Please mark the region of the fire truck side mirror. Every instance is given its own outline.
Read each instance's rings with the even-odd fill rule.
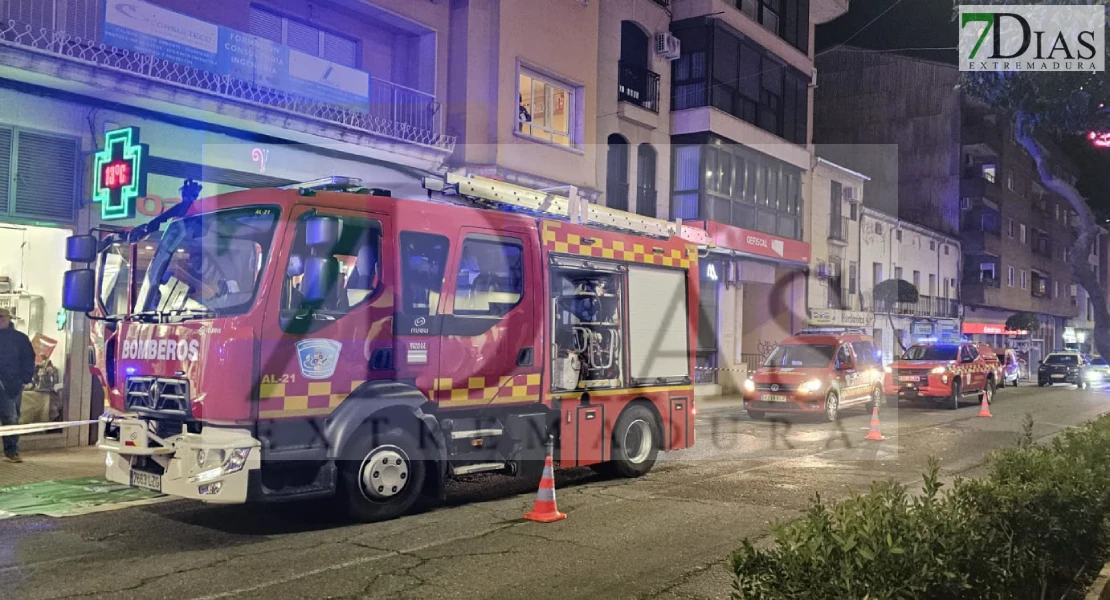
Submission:
[[[64,275],[63,284],[63,295],[62,304],[65,309],[73,312],[86,313],[91,312],[94,308],[95,272],[92,268],[68,270]]]
[[[67,261],[78,263],[91,263],[95,261],[97,256],[98,243],[96,238],[90,235],[69,236],[66,240],[65,256]]]
[[[304,296],[304,301],[311,304],[317,304],[325,301],[338,280],[339,271],[338,262],[334,257],[307,257],[304,261],[304,273],[301,290]]]
[[[330,248],[336,244],[340,235],[340,222],[338,218],[329,216],[321,216],[315,215],[306,219],[305,228],[305,243],[311,247],[321,247]]]

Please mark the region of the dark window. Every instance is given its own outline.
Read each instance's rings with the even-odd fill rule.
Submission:
[[[849,215],[851,220],[854,221],[858,220],[858,205],[854,202],[849,203],[850,215]]]
[[[949,361],[956,360],[959,352],[959,347],[952,345],[937,345],[933,346],[921,345],[913,346],[906,350],[902,358],[909,361]]]
[[[855,342],[851,344],[857,360],[860,366],[873,366],[878,364],[879,360],[876,349],[872,343],[867,341]]]
[[[818,368],[827,367],[832,360],[834,349],[833,345],[819,345],[785,344],[776,347],[765,362],[763,366],[772,367],[785,367]]]
[[[335,245],[322,253],[305,245],[305,220],[300,221],[286,270],[282,291],[282,318],[298,318],[311,313],[337,317],[365,303],[376,295],[382,288],[381,280],[382,274],[381,262],[382,230],[379,221],[344,216],[340,218],[340,236]],[[326,300],[319,306],[309,306],[304,303],[302,287],[304,272],[304,259],[310,256],[323,256],[335,261],[339,275]]]
[[[357,68],[359,43],[354,39],[336,34],[296,20],[290,19],[260,7],[252,6],[250,10],[249,27],[251,34],[288,46],[304,53],[349,67]]]
[[[513,240],[479,238],[472,236],[465,239],[457,280],[454,303],[454,314],[476,316],[503,316],[520,303],[524,291],[523,248],[519,241]]]
[[[656,184],[656,169],[657,161],[655,149],[649,144],[642,144],[638,147],[637,158],[637,195],[636,212],[641,215],[655,218],[657,197]],[[731,175],[731,168],[728,169]]]
[[[626,139],[617,134],[611,134],[608,139],[606,205],[619,210],[628,210],[629,182],[629,147]]]
[[[438,235],[403,231],[400,235],[401,247],[401,276],[402,292],[401,313],[409,315],[435,315],[438,311],[439,303],[449,246],[448,238]]]
[[[836,361],[838,367],[851,363],[852,359],[850,351],[848,346],[849,345],[845,344],[840,346],[837,354]]]

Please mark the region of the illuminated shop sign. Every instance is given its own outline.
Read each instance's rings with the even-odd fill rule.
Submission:
[[[148,150],[146,145],[139,143],[139,129],[134,126],[106,132],[104,148],[94,155],[93,181],[93,201],[101,204],[101,220],[106,221],[127,219],[135,216],[136,199],[146,195],[146,166]]]

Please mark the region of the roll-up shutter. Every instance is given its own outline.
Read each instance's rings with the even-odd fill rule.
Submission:
[[[23,219],[70,223],[76,220],[76,186],[79,156],[77,139],[21,130],[17,130],[15,140],[15,168],[13,201],[8,211],[11,216]]]
[[[683,378],[690,376],[688,342],[687,279],[685,271],[637,266],[630,266],[628,274],[629,288],[629,338],[631,377],[635,384],[644,384],[663,379]]]

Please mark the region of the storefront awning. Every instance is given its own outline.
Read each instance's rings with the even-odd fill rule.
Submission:
[[[737,254],[785,264],[808,265],[811,255],[811,247],[809,243],[733,226],[714,221],[686,222],[686,224],[703,228],[707,231],[715,246]]]
[[[1016,336],[1021,336],[1028,335],[1029,332],[1024,330],[1007,330],[1004,323],[984,323],[964,322],[962,329],[962,333],[967,334],[1001,335]]]

